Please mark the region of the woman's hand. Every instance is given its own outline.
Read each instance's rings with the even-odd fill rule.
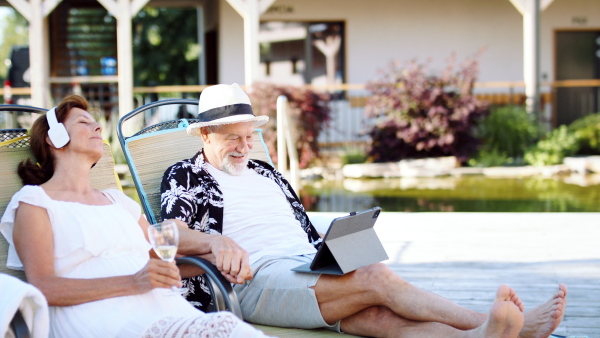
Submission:
[[[174,262],[166,262],[159,259],[150,259],[145,267],[132,276],[132,282],[135,289],[140,294],[148,292],[155,288],[171,288],[172,286],[181,287],[181,277],[178,269]]]

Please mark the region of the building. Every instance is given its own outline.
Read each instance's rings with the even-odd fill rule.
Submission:
[[[48,90],[55,67],[47,57],[53,53],[47,40],[61,28],[52,17],[52,13],[66,4],[72,7],[96,5],[116,19],[105,23],[116,27],[113,34],[118,71],[116,75],[105,75],[101,78],[86,78],[91,81],[109,80],[118,84],[120,115],[132,110],[131,19],[143,6],[197,7],[199,27],[199,42],[204,46],[200,61],[201,85],[210,82],[250,84],[255,81],[271,81],[281,83],[324,85],[339,84],[360,85],[374,79],[379,71],[392,60],[431,59],[431,67],[440,69],[453,52],[459,61],[481,50],[479,81],[488,84],[478,91],[523,91],[529,99],[530,105],[535,105],[540,93],[552,94],[553,120],[555,124],[567,123],[584,114],[600,111],[600,0],[300,0],[99,0],[2,0],[5,5],[11,5],[30,20],[30,45],[31,51],[33,103],[42,106],[48,105]],[[67,81],[65,77],[54,76],[54,81]]]

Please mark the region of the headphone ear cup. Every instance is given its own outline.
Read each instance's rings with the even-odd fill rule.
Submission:
[[[66,129],[62,123],[53,124],[49,130],[48,135],[51,141],[55,148],[59,149],[63,147],[68,143],[70,139],[68,133]]]

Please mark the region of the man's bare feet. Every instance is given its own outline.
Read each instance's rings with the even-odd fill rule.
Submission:
[[[489,316],[486,322],[481,326],[473,330],[467,332],[469,337],[490,338],[516,338],[523,326],[524,321],[523,310],[523,305],[514,290],[505,285],[501,285],[497,291],[496,298],[490,310]]]
[[[547,338],[558,326],[561,322],[563,318],[566,306],[566,301],[567,289],[566,285],[561,283],[559,286],[559,290],[554,294],[552,298],[545,303],[529,311],[525,312],[525,323],[519,335],[519,338]]]

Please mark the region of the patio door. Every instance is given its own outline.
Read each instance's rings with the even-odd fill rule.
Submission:
[[[555,80],[600,79],[600,30],[592,30],[588,31],[555,31]],[[600,112],[600,87],[561,87],[556,89],[556,113],[555,125],[569,124],[579,118],[593,113]]]

